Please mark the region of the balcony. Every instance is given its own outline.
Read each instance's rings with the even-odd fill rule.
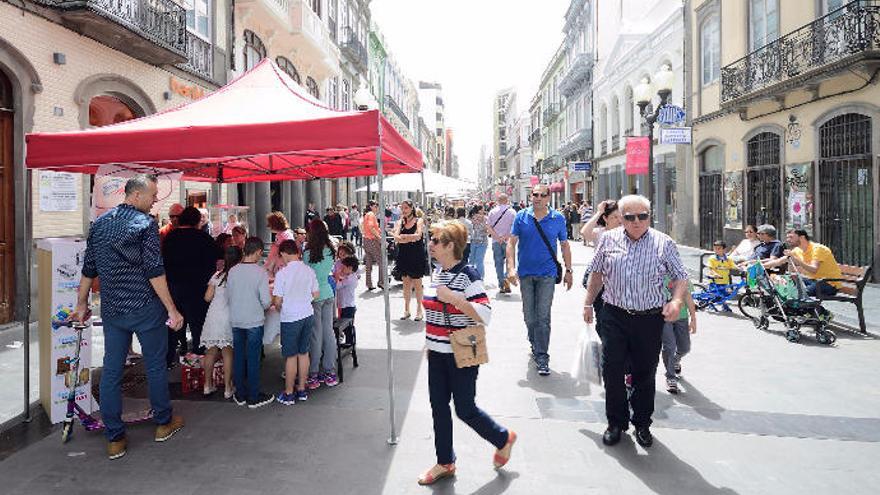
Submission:
[[[591,80],[593,62],[591,53],[582,52],[576,55],[568,69],[565,72],[559,84],[559,91],[566,97],[570,97],[574,95],[584,88],[589,87]]]
[[[171,0],[40,0],[43,4],[59,10],[64,24],[72,29],[137,59],[154,65],[187,63],[187,45],[186,14],[183,8]]]
[[[600,146],[598,155],[603,155],[607,153],[608,152],[607,145],[607,139],[602,139],[600,142]]]
[[[541,137],[541,130],[542,129],[538,128],[532,131],[529,136],[529,143],[532,145],[539,141]]]
[[[543,112],[543,117],[544,123],[548,125],[554,121],[559,114],[560,110],[559,105],[555,103],[551,103],[546,106]]]
[[[618,135],[613,135],[611,141],[611,152],[619,151],[620,147],[620,136]]]
[[[333,52],[335,45],[330,38],[327,28],[322,20],[311,8],[306,0],[292,0],[290,11],[290,24],[294,35],[297,40],[298,49],[303,51],[306,59],[312,59],[324,66],[328,74],[334,67],[338,67],[337,56]],[[273,1],[286,1],[284,0],[269,0]]]
[[[880,0],[857,0],[792,32],[721,69],[721,104],[725,107],[739,106],[751,100],[809,85],[838,72],[862,65],[877,65],[880,61]]]
[[[592,149],[592,129],[588,128],[583,128],[578,130],[560,143],[559,150],[559,155],[565,157]]]
[[[385,108],[390,109],[393,113],[401,122],[408,129],[410,125],[410,121],[405,112],[401,109],[399,105],[391,95],[385,95]]]
[[[345,27],[342,31],[341,46],[342,54],[350,60],[355,66],[359,70],[364,73],[368,71],[368,51],[358,38],[355,31],[350,27]]]
[[[179,68],[207,80],[214,81],[213,64],[213,48],[210,43],[188,32],[187,43],[187,62],[178,65]]]

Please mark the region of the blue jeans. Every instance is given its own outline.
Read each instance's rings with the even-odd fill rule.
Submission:
[[[172,412],[167,379],[165,358],[168,341],[168,337],[165,322],[168,316],[167,312],[158,300],[135,312],[117,317],[104,317],[103,322],[105,352],[100,387],[100,405],[102,419],[105,425],[105,436],[111,442],[125,436],[125,426],[122,420],[122,400],[121,385],[124,366],[132,339],[132,333],[136,334],[141,345],[149,388],[149,398],[155,422],[160,425],[170,423]],[[88,348],[83,352],[91,352]]]
[[[470,257],[467,263],[475,267],[480,276],[480,279],[484,279],[485,272],[484,265],[484,260],[488,245],[484,243],[482,244],[472,243],[471,246]]]
[[[813,297],[817,297],[817,292],[825,296],[832,296],[838,293],[838,289],[829,283],[822,281],[817,282],[817,281],[804,278],[804,284],[807,295]]]
[[[549,365],[549,357],[548,353],[551,329],[551,310],[555,289],[555,276],[526,276],[520,278],[523,307],[523,312],[534,359],[537,365]]]
[[[492,246],[495,269],[498,282],[499,288],[503,287],[506,279],[506,243],[502,243],[493,241]]]
[[[449,401],[454,398],[455,414],[484,439],[499,449],[503,448],[509,439],[508,431],[475,405],[476,383],[479,366],[460,368],[456,366],[453,354],[428,351],[428,379],[430,402],[432,410],[435,447],[438,464],[449,464],[455,462],[455,456],[453,448],[453,427]]]
[[[260,380],[261,360],[263,341],[263,325],[252,328],[233,328],[233,380],[238,396],[250,401],[256,401],[260,393]]]

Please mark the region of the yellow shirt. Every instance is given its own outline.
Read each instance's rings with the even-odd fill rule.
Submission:
[[[806,250],[803,250],[799,247],[792,249],[790,254],[806,264],[813,264],[814,261],[819,261],[818,268],[815,274],[811,274],[801,270],[804,276],[811,279],[838,278],[842,278],[842,273],[838,264],[831,250],[827,247],[821,244],[814,242],[809,242]],[[839,289],[842,284],[839,282],[831,282],[829,283]]]
[[[727,285],[731,283],[730,270],[736,268],[735,264],[729,257],[725,257],[722,261],[716,254],[708,258],[707,264],[709,268],[716,276],[714,282],[719,285]]]

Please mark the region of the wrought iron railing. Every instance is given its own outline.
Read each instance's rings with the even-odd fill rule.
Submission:
[[[209,80],[213,80],[213,47],[210,43],[191,33],[188,33],[186,46],[187,62],[177,65],[182,69]]]
[[[358,38],[356,32],[350,27],[345,27],[342,31],[342,42],[341,46],[343,53],[358,64],[362,70],[368,68],[368,53],[366,48]]]
[[[182,54],[186,52],[186,13],[183,7],[170,0],[43,0],[44,4],[66,10],[72,10],[86,8],[125,27],[139,34],[145,38],[165,48]]]
[[[543,112],[543,119],[546,125],[550,123],[558,116],[560,112],[558,104],[554,103],[549,103],[545,108]]]
[[[565,72],[559,84],[559,88],[564,96],[569,97],[577,93],[580,89],[589,87],[592,73],[592,54],[583,52],[576,55],[573,59],[571,64]]]
[[[560,156],[566,156],[592,148],[592,129],[588,128],[581,128],[567,138],[560,144],[559,150]]]
[[[617,151],[620,149],[620,136],[618,135],[613,135],[611,139],[611,150],[612,152]]]
[[[601,155],[605,154],[608,152],[607,147],[607,139],[603,139],[600,141],[600,145],[599,154]]]
[[[812,72],[819,72],[837,64],[845,64],[854,56],[872,55],[880,59],[880,0],[856,0],[752,52],[721,70],[721,102],[726,103],[745,97],[751,94]]]
[[[394,113],[401,121],[405,127],[409,128],[410,121],[405,112],[401,109],[399,105],[394,98],[390,95],[385,95],[386,108],[390,108]]]

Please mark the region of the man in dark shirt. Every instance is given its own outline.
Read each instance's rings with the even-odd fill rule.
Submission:
[[[767,224],[762,224],[757,229],[757,236],[760,243],[755,249],[754,258],[763,262],[772,260],[783,257],[785,247],[777,238],[777,230],[773,225]]]
[[[335,236],[342,236],[344,233],[344,226],[341,217],[334,208],[329,207],[326,209],[326,213],[324,220],[327,226],[329,234]]]
[[[311,222],[311,221],[315,219],[320,217],[313,203],[308,203],[307,209],[304,215],[304,227],[307,231]]]
[[[124,424],[121,418],[122,408],[121,384],[124,364],[131,344],[132,334],[136,333],[142,348],[149,387],[149,397],[156,425],[155,441],[164,442],[184,426],[183,417],[172,415],[164,358],[167,344],[166,320],[172,329],[180,329],[184,322],[169,293],[162,258],[157,224],[148,214],[158,197],[157,178],[152,175],[139,175],[126,182],[124,203],[109,211],[96,220],[89,232],[76,308],[70,319],[83,322],[89,318],[88,296],[96,278],[100,276],[102,300],[101,308],[105,352],[100,386],[101,408],[110,459],[117,459],[126,453],[127,443]]]
[[[208,283],[216,268],[216,246],[211,236],[198,228],[201,217],[199,210],[193,207],[186,207],[179,217],[179,226],[168,235],[162,247],[162,251],[170,290],[173,300],[184,316],[184,327],[189,326],[192,337],[192,351],[201,354],[200,338],[208,306],[204,299]],[[187,349],[185,332],[176,333],[169,330],[169,341],[167,357],[167,366],[173,365],[176,344],[180,341],[182,353]]]

